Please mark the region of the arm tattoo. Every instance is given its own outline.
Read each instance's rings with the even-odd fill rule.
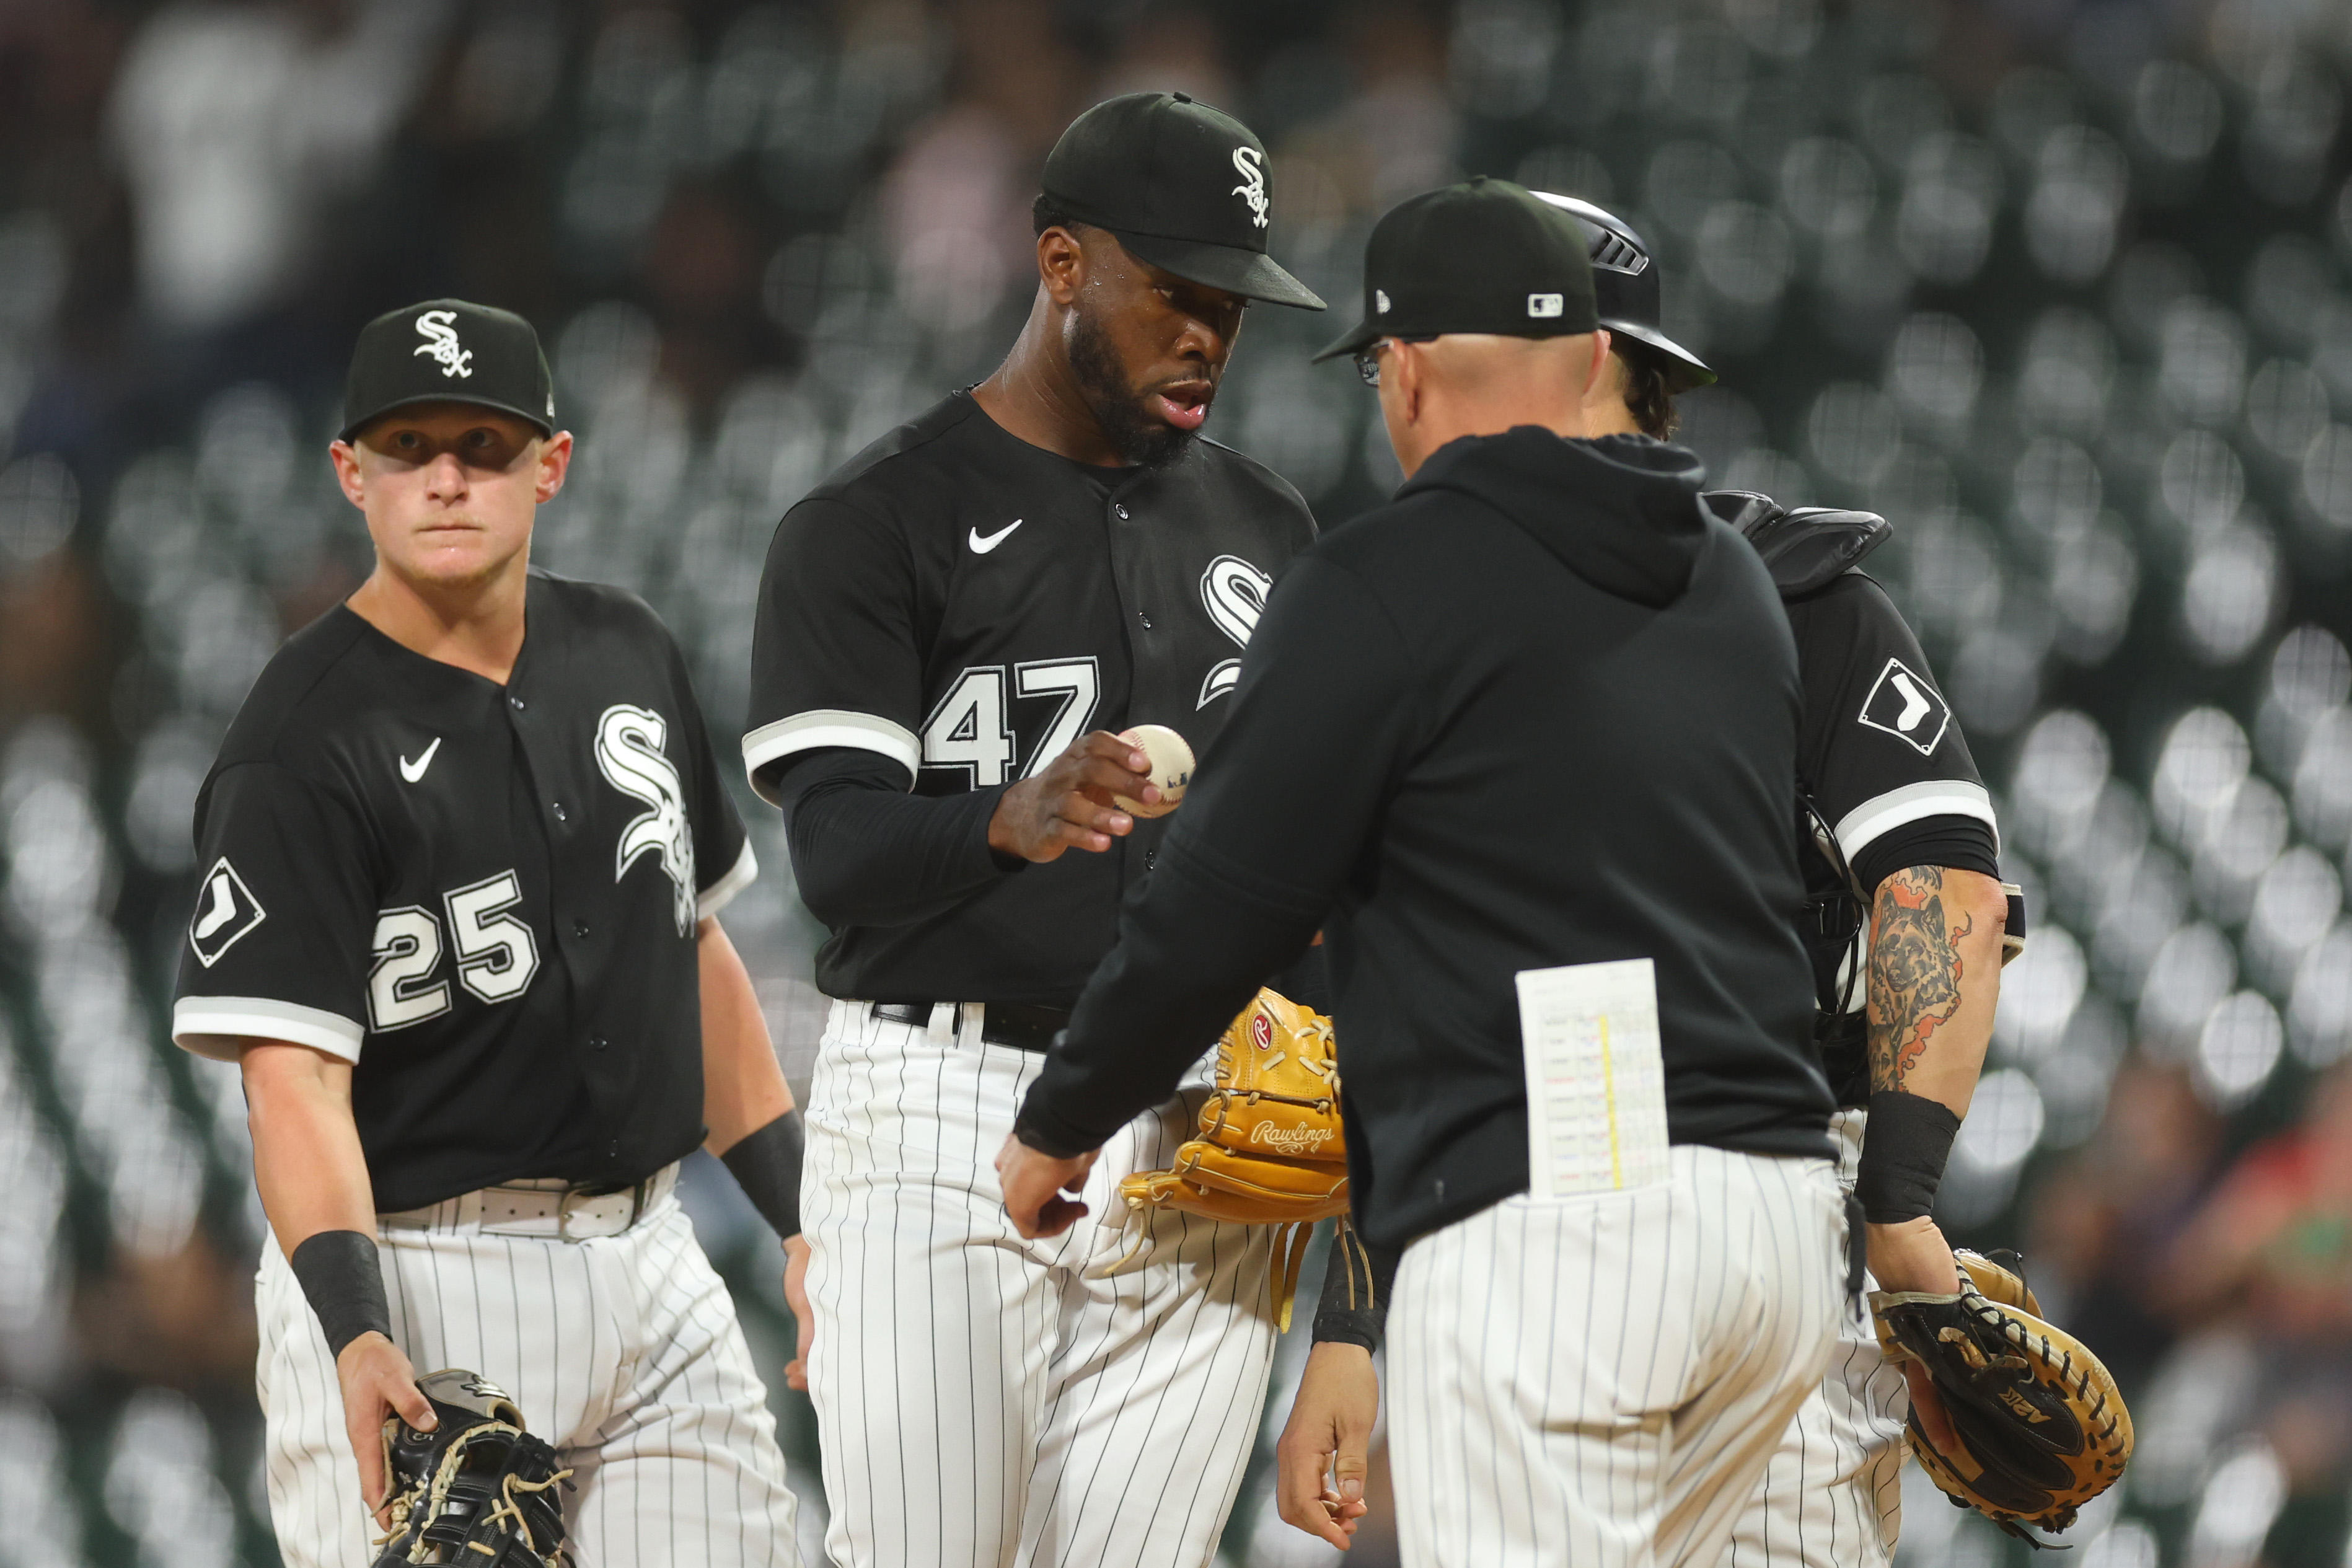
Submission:
[[[1956,928],[1947,931],[1941,895],[1944,876],[1938,868],[1920,865],[1895,873],[1883,881],[1876,897],[1877,925],[1870,956],[1867,996],[1869,1070],[1873,1090],[1900,1090],[1934,1034],[1960,1009],[1963,964],[1957,945],[1973,931],[1973,917],[1963,917]]]

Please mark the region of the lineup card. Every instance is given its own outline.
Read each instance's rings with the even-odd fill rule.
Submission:
[[[1523,1036],[1528,1104],[1530,1193],[1537,1199],[1598,1193],[1653,1184],[1668,1180],[1667,1131],[1654,964],[1645,958],[1520,972],[1516,977]]]

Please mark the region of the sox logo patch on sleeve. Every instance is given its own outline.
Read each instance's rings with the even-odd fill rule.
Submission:
[[[267,913],[226,856],[217,860],[206,877],[189,931],[189,945],[200,963],[208,970],[238,941],[262,923]]]
[[[1885,732],[1910,744],[1923,755],[1932,755],[1943,738],[1952,718],[1948,705],[1929,681],[1897,658],[1890,658],[1873,686],[1858,716],[1861,725]]]

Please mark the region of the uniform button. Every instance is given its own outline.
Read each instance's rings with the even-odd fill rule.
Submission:
[[[615,1139],[608,1146],[608,1158],[618,1158],[621,1151],[619,1142]]]
[[[1156,864],[1156,848],[1147,849],[1146,856],[1146,868],[1148,871],[1153,868]]]
[[[600,1037],[589,1038],[588,1044],[593,1050],[601,1052],[606,1049],[608,1043],[606,1039]]]
[[[1139,622],[1145,629],[1152,629],[1152,624],[1147,614],[1139,609],[1138,613]]]
[[[517,711],[523,711],[527,705],[523,699],[517,696],[509,696],[509,701],[511,708]]]
[[[1114,506],[1115,516],[1123,521],[1129,519],[1130,515],[1128,508],[1122,504]]]
[[[551,803],[552,814],[557,821],[563,822],[569,820],[563,805],[560,801]]]
[[[572,925],[572,933],[576,938],[584,939],[589,935],[590,929],[586,922],[575,921]]]

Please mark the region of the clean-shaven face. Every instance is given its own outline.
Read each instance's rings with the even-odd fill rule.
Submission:
[[[527,552],[536,508],[561,489],[573,444],[569,432],[545,437],[520,418],[475,405],[435,402],[394,410],[331,449],[345,496],[363,511],[380,561],[394,574],[421,587],[460,588],[488,580]]]

